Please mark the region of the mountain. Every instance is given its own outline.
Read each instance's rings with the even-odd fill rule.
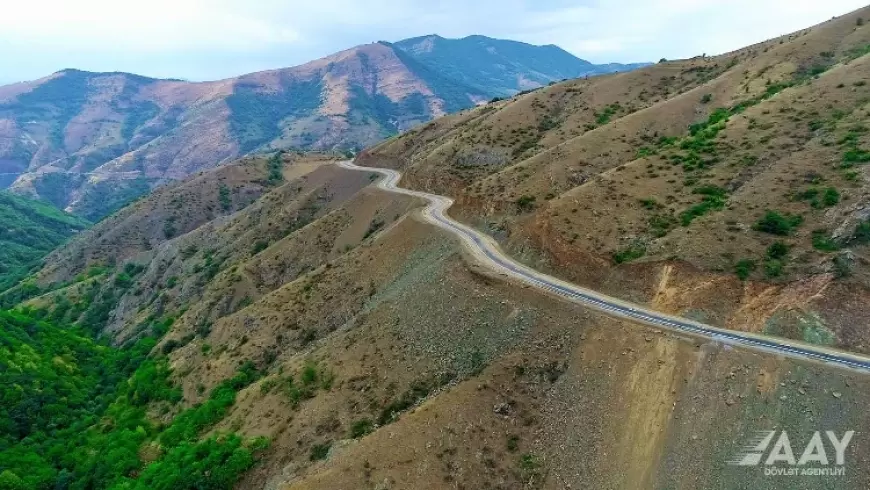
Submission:
[[[485,48],[471,40],[448,41],[438,38],[437,48],[427,53],[412,48],[420,43],[377,43],[360,46],[296,67],[262,72],[214,82],[192,83],[176,80],[160,80],[124,73],[93,73],[67,69],[36,81],[0,87],[0,182],[14,192],[40,198],[91,220],[97,220],[158,185],[175,180],[252,152],[294,148],[315,150],[361,148],[436,117],[466,109],[497,96],[588,72],[588,64],[554,47],[540,47],[487,39]],[[488,55],[492,45],[502,51]]]
[[[62,212],[47,204],[27,199],[4,192],[0,192],[0,255],[0,291],[4,290],[16,282],[33,267],[38,265],[40,259],[69,238],[90,225],[84,219]]]
[[[818,480],[772,479],[768,466],[729,465],[756,444],[759,432],[787,435],[799,453],[818,431],[858,431],[845,450],[845,474],[825,480],[835,488],[866,489],[870,480],[868,429],[869,377],[864,373],[632,323],[569,303],[540,289],[520,285],[479,265],[455,236],[420,219],[418,198],[381,191],[372,176],[333,165],[341,155],[283,152],[244,157],[167,184],[112,214],[52,252],[25,282],[0,294],[0,338],[0,485],[12,488],[263,488],[288,490],[350,488],[650,488],[655,489],[812,488]],[[566,81],[437,119],[361,152],[356,162],[403,170],[402,186],[453,196],[452,217],[490,234],[506,253],[536,269],[651,308],[728,328],[870,354],[867,307],[870,297],[870,156],[870,33],[870,7],[825,23],[720,56],[664,62],[630,72]]]
[[[399,41],[395,45],[418,61],[437,70],[449,78],[499,97],[511,96],[521,91],[533,89],[562,80],[631,70],[649,65],[649,63],[596,65],[578,58],[555,45],[537,46],[509,40],[500,40],[478,35],[469,36],[461,39],[446,39],[437,35],[430,35]]]

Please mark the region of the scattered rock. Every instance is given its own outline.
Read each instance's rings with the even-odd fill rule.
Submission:
[[[836,398],[838,399],[842,397],[842,393],[838,392],[834,391],[836,392],[832,392],[832,395]]]
[[[497,414],[503,415],[507,415],[511,412],[511,408],[510,404],[506,403],[497,403],[493,408],[493,412]]]

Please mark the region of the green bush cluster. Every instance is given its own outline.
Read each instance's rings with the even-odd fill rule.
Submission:
[[[736,263],[734,268],[737,275],[741,280],[747,280],[755,269],[758,267],[755,261],[750,259],[742,259]]]
[[[697,218],[716,210],[724,208],[727,197],[727,191],[719,187],[711,185],[705,185],[694,189],[693,193],[703,196],[701,203],[695,205],[680,214],[680,221],[683,226],[688,226]]]
[[[164,430],[159,439],[162,444],[171,447],[176,446],[183,442],[191,442],[197,440],[199,436],[206,428],[210,427],[222,419],[228,410],[235,402],[236,395],[238,391],[259,379],[260,374],[251,362],[247,361],[239,369],[235,376],[218,384],[211,392],[208,400],[182,412],[174,419],[172,424]]]
[[[620,264],[630,262],[643,257],[646,253],[646,246],[642,243],[636,242],[623,249],[617,251],[613,253],[612,257],[614,264]]]
[[[411,385],[405,392],[396,399],[387,404],[381,411],[378,421],[378,425],[382,426],[393,422],[398,419],[399,415],[409,409],[428,396],[431,392],[444,383],[444,380],[431,380],[427,381],[415,381]]]
[[[321,367],[317,364],[313,362],[307,362],[303,367],[302,371],[296,376],[291,375],[286,377],[285,382],[285,390],[289,398],[291,403],[294,407],[303,401],[314,397],[318,390],[330,390],[334,381],[334,376],[331,371]]]
[[[815,249],[824,252],[833,252],[839,250],[840,248],[839,244],[831,238],[827,230],[821,229],[817,229],[812,232],[812,244]]]
[[[815,187],[811,187],[794,195],[794,200],[804,201],[808,201],[813,208],[817,209],[821,209],[833,206],[840,202],[841,196],[838,190],[832,186],[821,190]]]
[[[267,165],[268,175],[267,180],[270,185],[274,185],[282,183],[284,181],[283,170],[283,158],[284,152],[282,151],[278,151],[267,160]]]
[[[801,216],[788,214],[781,214],[775,211],[768,210],[765,214],[753,227],[756,231],[782,236],[790,235],[795,229],[803,223],[803,219]]]
[[[517,207],[520,212],[526,212],[530,211],[534,209],[536,198],[535,196],[524,195],[516,199],[515,203]]]

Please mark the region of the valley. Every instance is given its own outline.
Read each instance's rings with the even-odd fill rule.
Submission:
[[[870,296],[870,156],[870,6],[811,27],[724,54],[635,65],[592,65],[559,49],[474,36],[452,40],[433,35],[364,45],[305,65],[215,82],[189,82],[66,70],[43,80],[0,88],[0,172],[22,173],[0,197],[0,259],[0,489],[93,489],[602,489],[867,488],[870,483],[868,319]],[[759,434],[788,434],[796,461],[819,433],[830,461],[791,462],[781,447],[761,446]],[[843,474],[797,478],[770,476],[769,468],[835,468]],[[825,431],[853,436],[837,453]],[[22,150],[22,127],[37,146]],[[746,455],[759,457],[757,466],[737,464]]]

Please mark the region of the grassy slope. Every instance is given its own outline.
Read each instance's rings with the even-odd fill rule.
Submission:
[[[89,227],[89,223],[83,219],[64,213],[47,204],[6,193],[0,193],[0,251],[0,290],[4,290],[25,274],[43,257],[74,234]]]

